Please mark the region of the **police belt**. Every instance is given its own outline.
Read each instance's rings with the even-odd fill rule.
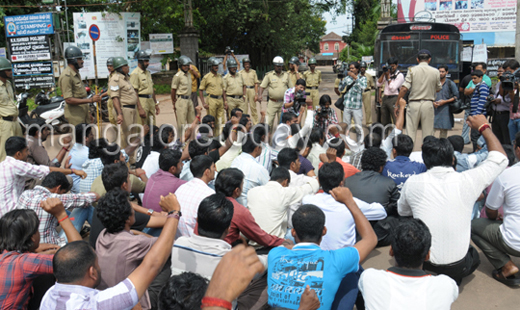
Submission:
[[[317,87],[306,87],[309,89],[314,90],[318,90],[319,86],[315,86]]]
[[[209,97],[215,99],[220,99],[223,97],[221,96],[211,95],[210,93]]]
[[[181,95],[177,95],[177,97],[180,97],[182,99],[190,99],[190,96]]]
[[[228,99],[230,97],[236,99],[241,99],[244,97],[239,95],[238,96],[232,95],[227,95]]]
[[[133,108],[133,109],[137,106],[135,105],[123,105],[123,108]]]
[[[364,92],[372,91],[371,90],[371,89],[365,89]]]
[[[277,102],[283,102],[283,99],[279,99],[279,100],[271,98],[269,98],[270,101]]]
[[[12,122],[14,118],[13,116],[2,116],[2,119],[6,121],[10,121]]]
[[[399,96],[397,95],[385,95],[382,97],[388,98],[386,99],[390,99]]]
[[[138,97],[143,98],[148,98],[148,99],[152,98],[152,95],[143,95],[139,94]]]
[[[246,86],[247,89],[253,89],[256,87],[254,86]]]

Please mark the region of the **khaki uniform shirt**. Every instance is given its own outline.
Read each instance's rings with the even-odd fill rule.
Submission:
[[[18,112],[15,100],[14,101],[13,89],[10,81],[8,79],[5,83],[0,80],[0,116],[4,117],[13,116],[17,116]]]
[[[171,87],[172,89],[176,89],[176,95],[190,96],[193,90],[192,83],[192,74],[188,72],[185,73],[181,71],[177,72],[173,78],[172,81]]]
[[[336,79],[334,84],[334,88],[339,88],[339,85],[341,81],[341,79],[337,78]]]
[[[109,83],[110,95],[111,99],[116,97],[120,99],[121,108],[125,105],[137,105],[138,98],[134,89],[133,85],[129,82],[129,77],[122,74],[116,71],[115,71],[111,77]]]
[[[234,76],[229,73],[224,77],[224,88],[223,88],[226,93],[226,95],[235,96],[243,96],[243,91],[244,81],[240,73],[238,71]]]
[[[84,86],[79,72],[77,72],[68,65],[59,77],[58,85],[62,91],[62,95],[64,99],[71,98],[76,98],[81,99],[87,97],[87,93]]]
[[[216,96],[220,96],[224,93],[223,92],[224,85],[222,76],[218,73],[216,74],[212,74],[214,73],[210,72],[204,76],[201,82],[199,89],[202,90],[206,90],[206,93],[212,95]]]
[[[289,88],[294,87],[296,85],[297,79],[296,72],[290,71],[288,72],[289,76],[290,82]],[[303,74],[302,72],[299,72],[300,79],[304,79]]]
[[[369,73],[365,72],[364,76],[366,77],[367,81],[367,86],[365,90],[366,91],[370,89],[370,90],[375,88],[374,78]]]
[[[198,88],[197,82],[197,78],[189,71],[188,71],[191,77],[191,92],[194,93],[197,91],[197,86]],[[198,69],[195,66],[191,65],[190,64],[190,69],[191,69],[200,75],[200,73]],[[179,68],[178,71],[179,72],[183,71]]]
[[[238,72],[240,73],[244,81],[244,84],[247,86],[253,86],[256,84],[260,84],[256,71],[252,69],[248,70],[250,71],[248,72],[244,69]]]
[[[264,78],[260,86],[264,89],[268,89],[269,98],[276,100],[283,100],[285,92],[289,87],[290,82],[289,79],[289,73],[282,71],[279,76],[274,70],[267,73]]]
[[[421,62],[416,66],[408,68],[408,72],[405,79],[403,86],[410,90],[409,101],[426,100],[435,101],[436,97],[436,93],[442,89],[442,85],[440,81],[440,74],[438,70],[428,65],[428,62]]]
[[[138,94],[143,95],[153,95],[153,82],[150,71],[146,70],[143,71],[141,68],[137,67],[132,72],[130,76],[130,81],[135,90],[137,90]]]
[[[321,71],[316,69],[314,72],[314,73],[309,70],[303,73],[303,78],[305,79],[306,83],[306,87],[317,87],[321,84],[322,80],[322,75]]]

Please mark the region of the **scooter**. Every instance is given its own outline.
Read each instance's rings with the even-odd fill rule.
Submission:
[[[52,125],[55,133],[66,133],[70,130],[69,126],[62,126],[68,124],[68,122],[64,116],[65,106],[65,101],[63,97],[59,96],[49,97],[56,91],[52,89],[47,92],[43,90],[38,93],[35,98],[35,103],[39,106],[31,112],[30,117],[35,118],[39,117],[45,120],[45,123]]]

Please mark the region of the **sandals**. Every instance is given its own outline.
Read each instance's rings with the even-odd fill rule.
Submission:
[[[500,270],[493,270],[492,275],[493,278],[498,281],[506,285],[511,286],[520,286],[520,278],[515,277],[515,275],[510,276],[506,278],[502,273],[502,271]]]

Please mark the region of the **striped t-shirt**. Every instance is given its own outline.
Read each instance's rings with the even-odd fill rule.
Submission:
[[[486,115],[486,111],[485,106],[487,99],[489,95],[489,88],[486,83],[482,83],[477,84],[474,90],[471,100],[471,109],[470,114],[471,116],[476,115]]]

